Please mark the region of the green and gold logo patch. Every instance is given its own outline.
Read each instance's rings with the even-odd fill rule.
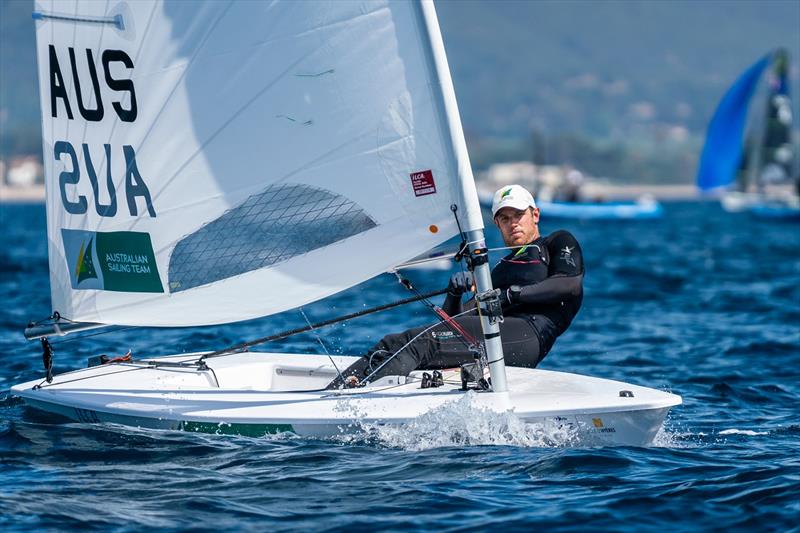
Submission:
[[[91,289],[124,292],[164,292],[160,278],[149,233],[139,232],[95,232],[83,230],[61,229],[67,265],[72,288],[80,290]]]

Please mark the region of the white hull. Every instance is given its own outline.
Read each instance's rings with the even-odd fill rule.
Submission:
[[[731,213],[735,213],[748,211],[755,204],[764,199],[764,195],[757,193],[748,193],[736,191],[727,191],[720,196],[720,202],[724,210]]]
[[[663,207],[657,201],[650,199],[638,200],[640,201],[595,203],[589,202],[550,202],[542,201],[537,204],[542,210],[543,216],[557,218],[624,220],[651,219],[660,218],[663,214]]]
[[[800,218],[800,198],[790,193],[782,195],[775,194],[771,195],[759,193],[746,193],[734,191],[728,191],[719,198],[723,209],[730,213],[749,212],[758,218],[779,219],[795,219]]]
[[[37,380],[13,386],[12,391],[33,407],[82,422],[113,423],[146,428],[249,434],[253,435],[288,431],[307,436],[334,436],[375,426],[407,424],[432,411],[442,411],[445,417],[449,406],[465,399],[457,371],[446,371],[444,387],[420,389],[420,371],[407,378],[390,376],[366,388],[338,391],[321,390],[336,374],[328,356],[248,353],[208,360],[209,369],[153,367],[145,363],[122,363],[84,369],[56,376],[50,385]],[[620,382],[558,372],[508,367],[510,393],[470,392],[471,409],[512,414],[526,424],[554,425],[570,433],[571,443],[586,445],[650,445],[670,407],[681,404],[680,396]],[[339,356],[334,359],[341,370],[355,359]],[[161,361],[193,360],[197,356],[185,355],[157,359]]]

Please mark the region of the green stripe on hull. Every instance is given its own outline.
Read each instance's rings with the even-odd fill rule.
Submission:
[[[275,434],[289,432],[294,432],[292,425],[286,424],[241,424],[237,423],[233,424],[223,423],[184,421],[179,424],[178,429],[191,432],[196,432],[223,435],[236,435],[254,437],[258,437],[270,434]]]

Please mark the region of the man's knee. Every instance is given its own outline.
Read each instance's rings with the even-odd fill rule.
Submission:
[[[384,350],[392,353],[399,350],[407,344],[414,336],[414,330],[407,330],[402,332],[393,334],[389,334],[383,337],[383,339],[377,344],[375,346],[372,351]]]

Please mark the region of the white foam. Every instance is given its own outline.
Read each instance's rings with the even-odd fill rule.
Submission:
[[[504,445],[530,447],[559,447],[575,445],[579,439],[574,426],[562,424],[556,421],[541,423],[525,423],[511,412],[500,413],[476,406],[474,401],[475,393],[470,392],[457,400],[430,411],[406,424],[399,426],[364,423],[359,423],[359,427],[363,432],[360,438],[391,447],[414,451],[455,446]]]
[[[767,435],[770,433],[767,431],[763,431],[743,430],[737,429],[730,429],[724,430],[719,432],[719,435],[739,435],[752,436]]]

